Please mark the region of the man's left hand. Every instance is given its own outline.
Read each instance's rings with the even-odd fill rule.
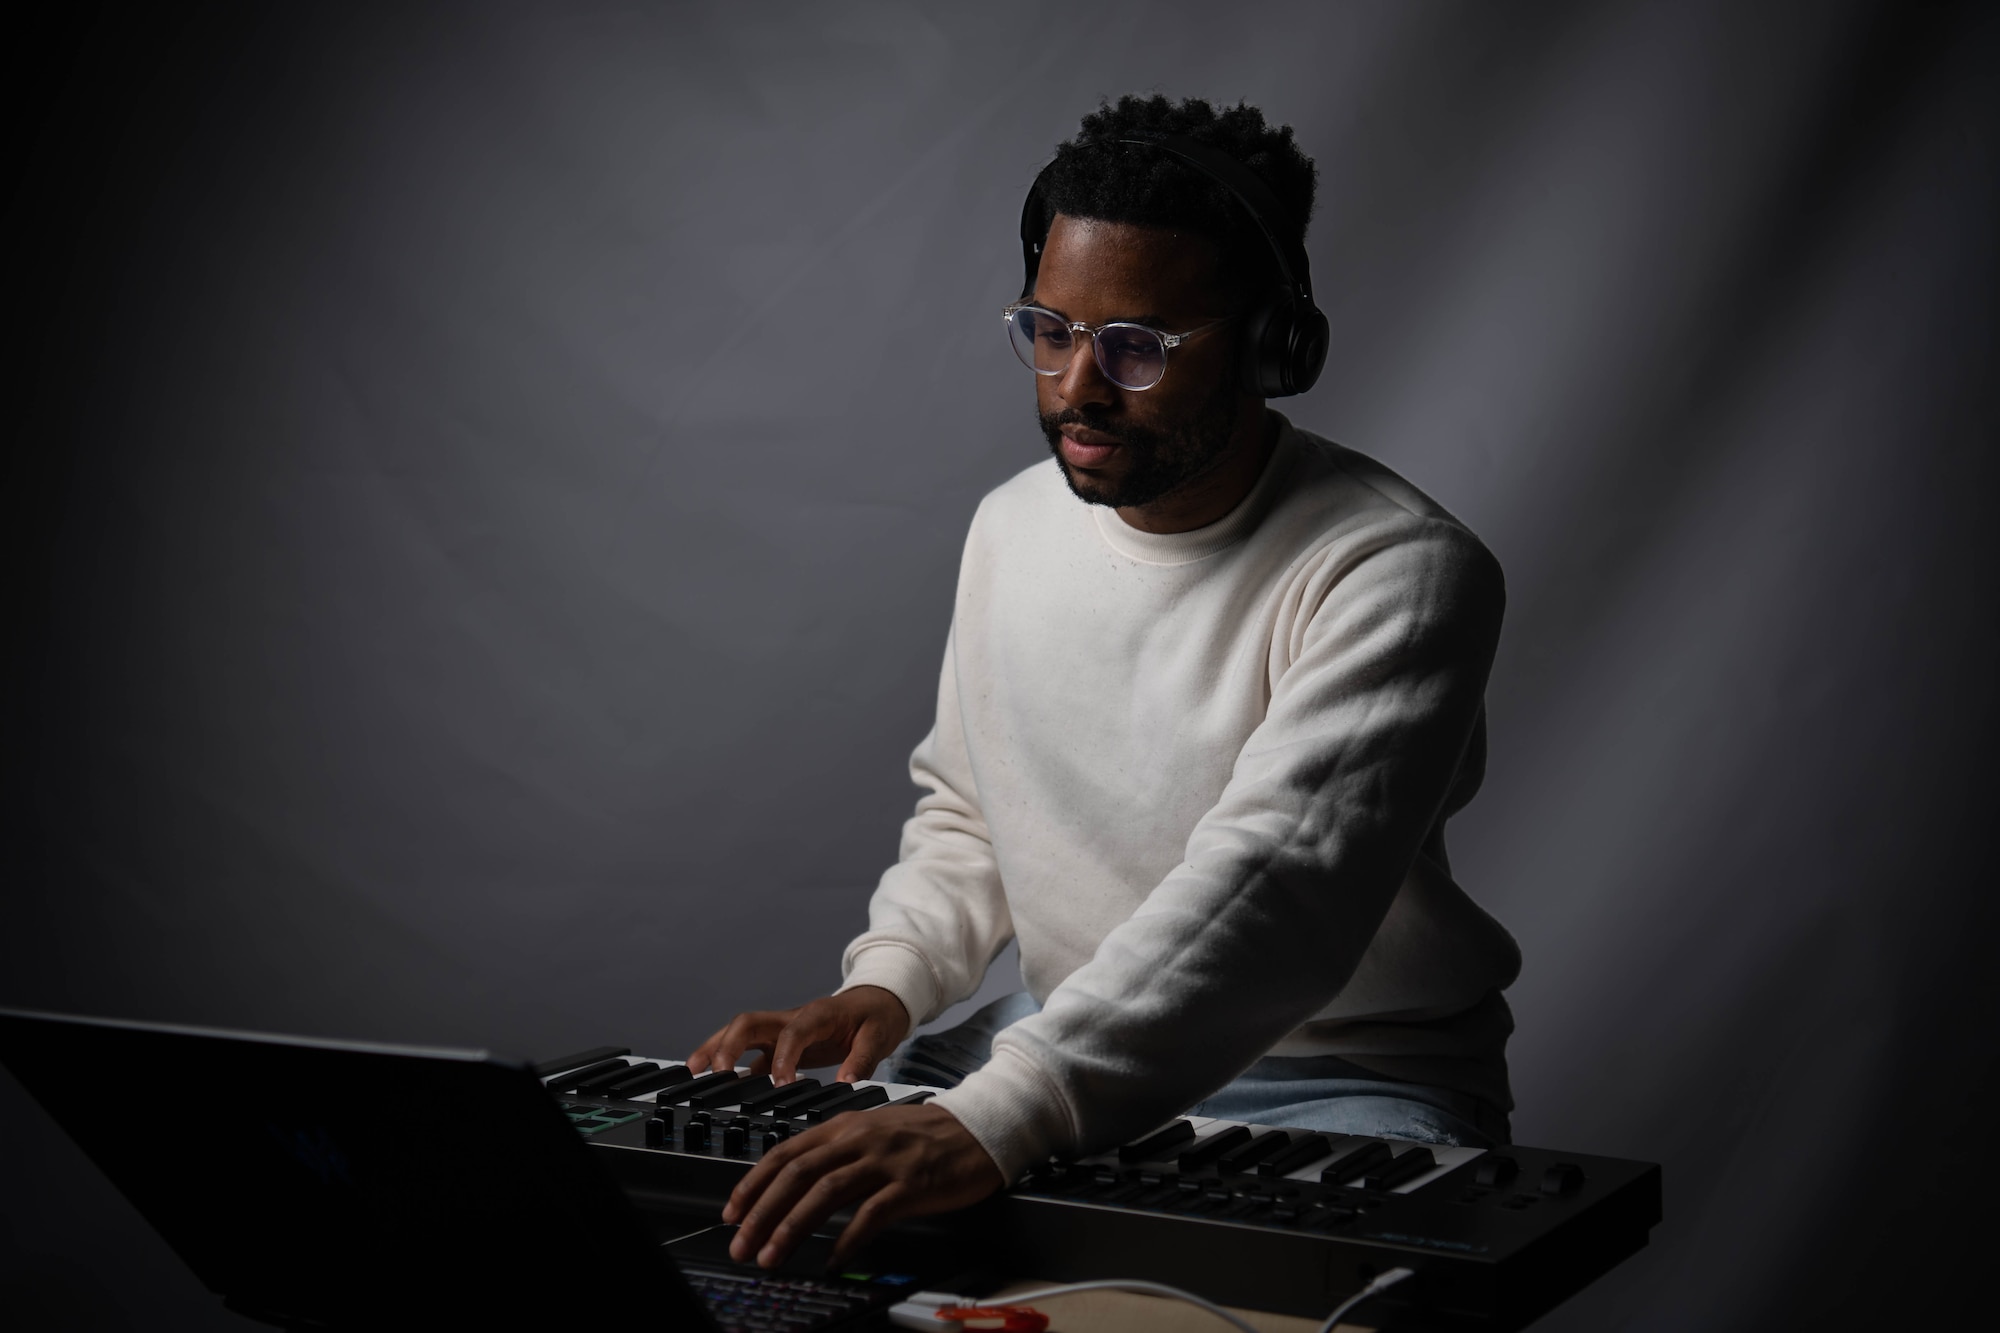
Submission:
[[[836,1243],[834,1261],[843,1263],[883,1227],[900,1218],[966,1207],[1001,1189],[1006,1184],[997,1165],[959,1121],[944,1108],[921,1104],[843,1114],[776,1146],[738,1183],[723,1211],[723,1221],[740,1225],[729,1251],[734,1259],[773,1268],[840,1208],[858,1204],[853,1218]]]

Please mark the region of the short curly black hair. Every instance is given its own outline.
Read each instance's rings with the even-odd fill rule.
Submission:
[[[1277,271],[1270,248],[1233,193],[1173,155],[1149,147],[1114,142],[1119,135],[1134,130],[1178,134],[1219,149],[1253,172],[1270,188],[1290,216],[1271,220],[1274,231],[1302,244],[1315,202],[1317,173],[1313,162],[1297,147],[1291,126],[1270,127],[1259,109],[1242,104],[1219,111],[1206,100],[1191,98],[1176,103],[1157,93],[1149,97],[1126,95],[1083,118],[1078,136],[1061,144],[1041,180],[1046,217],[1055,214],[1195,233],[1214,241],[1221,255],[1224,283],[1242,290],[1257,290],[1275,281]]]

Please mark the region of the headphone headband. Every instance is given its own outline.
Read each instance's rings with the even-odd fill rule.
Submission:
[[[1292,239],[1293,230],[1288,224],[1282,235],[1273,227],[1273,220],[1291,223],[1289,212],[1266,183],[1252,171],[1222,151],[1182,135],[1135,130],[1108,141],[1154,147],[1178,157],[1232,193],[1263,235],[1279,268],[1281,280],[1291,294],[1311,304],[1312,294],[1308,258],[1301,244]]]

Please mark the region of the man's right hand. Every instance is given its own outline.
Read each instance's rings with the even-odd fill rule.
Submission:
[[[879,1061],[904,1040],[912,1026],[908,1012],[892,991],[864,984],[791,1010],[745,1012],[713,1035],[688,1058],[687,1065],[696,1072],[732,1069],[746,1052],[757,1052],[751,1073],[769,1073],[776,1084],[790,1083],[801,1066],[810,1068],[839,1063],[838,1081],[851,1082],[870,1077]]]

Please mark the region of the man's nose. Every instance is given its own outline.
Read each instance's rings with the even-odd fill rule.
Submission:
[[[1068,365],[1055,380],[1057,395],[1065,405],[1073,407],[1090,404],[1107,405],[1114,401],[1119,390],[1104,375],[1096,360],[1094,339],[1088,334],[1075,334]]]

